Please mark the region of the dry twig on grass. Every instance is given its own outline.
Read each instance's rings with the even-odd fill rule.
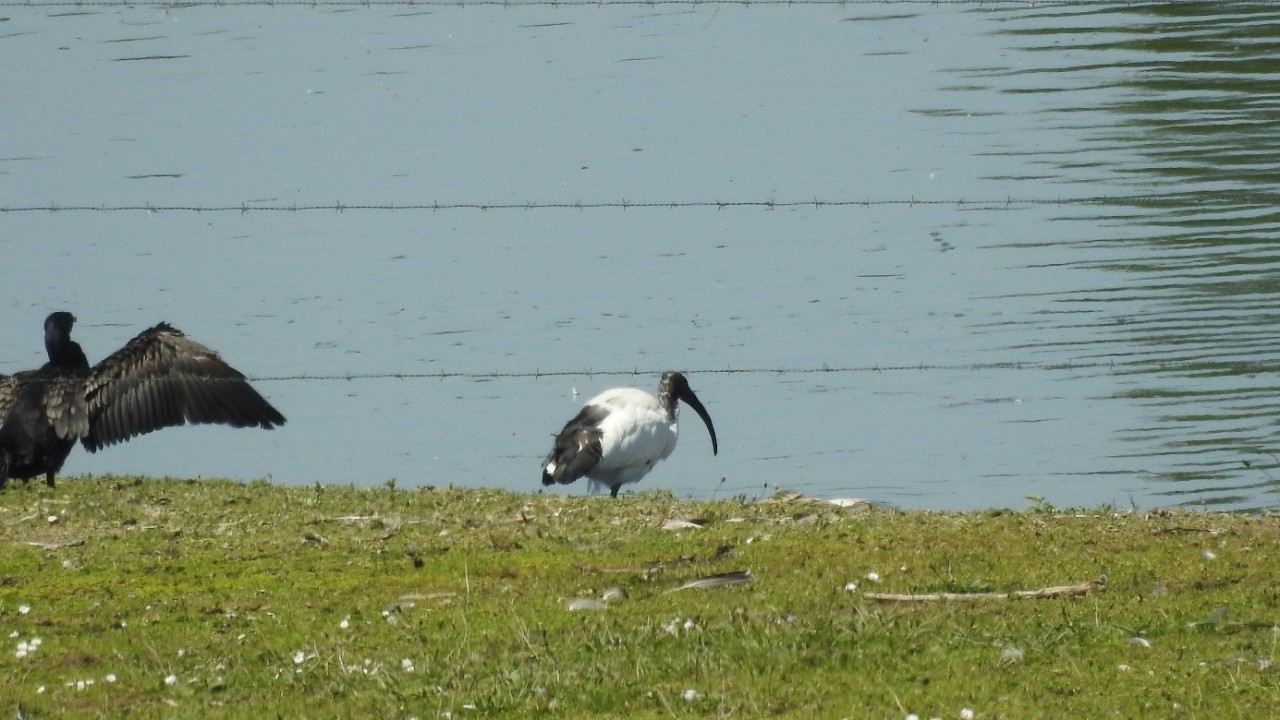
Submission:
[[[1096,579],[1072,585],[1054,586],[1031,590],[1003,592],[948,593],[908,594],[878,593],[865,593],[864,597],[871,600],[894,602],[927,602],[950,601],[995,600],[1017,598],[1040,598],[1082,595],[1092,590],[1104,588],[1107,580],[1105,575]]]
[[[690,580],[665,592],[669,593],[694,588],[702,589],[745,584],[751,580],[750,570],[723,573]]]
[[[86,541],[82,539],[74,539],[60,542],[49,542],[25,541],[24,544],[46,550],[56,550],[69,547],[76,547],[85,545]]]

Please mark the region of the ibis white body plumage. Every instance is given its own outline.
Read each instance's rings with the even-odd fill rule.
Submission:
[[[714,454],[719,450],[711,419],[681,373],[668,372],[662,376],[657,397],[637,388],[617,388],[605,391],[588,401],[577,415],[564,426],[544,464],[542,478],[543,485],[571,483],[581,477],[587,477],[593,490],[607,486],[615,498],[621,486],[639,481],[660,461],[670,456],[676,445],[678,434],[678,400],[684,400],[704,421],[711,436]]]

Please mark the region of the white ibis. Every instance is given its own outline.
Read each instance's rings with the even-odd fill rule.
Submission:
[[[161,428],[189,423],[217,423],[240,427],[270,428],[285,423],[285,418],[251,387],[243,375],[220,359],[214,351],[187,338],[178,330],[163,322],[138,334],[123,347],[91,368],[79,344],[69,338],[76,317],[67,312],[54,312],[45,320],[45,343],[49,361],[39,369],[0,377],[0,489],[10,476],[24,480],[44,474],[49,487],[78,439],[91,452]]]
[[[718,445],[712,421],[705,408],[690,388],[684,375],[678,372],[666,372],[661,376],[657,397],[637,388],[616,388],[607,390],[588,401],[581,410],[559,433],[543,467],[542,485],[571,483],[584,475],[589,479],[591,490],[608,486],[612,498],[616,497],[622,485],[640,481],[658,461],[668,457],[675,448],[678,429],[678,400],[684,401],[702,418],[710,434],[714,454],[718,454]]]

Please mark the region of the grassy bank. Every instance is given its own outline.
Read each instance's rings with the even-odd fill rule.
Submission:
[[[486,490],[300,487],[225,482],[96,477],[64,479],[57,488],[11,486],[0,498],[0,714],[45,717],[561,717],[782,716],[875,718],[1116,717],[1212,718],[1270,716],[1280,703],[1277,624],[1277,519],[1201,513],[1060,512],[1041,507],[1018,512],[934,513],[839,507],[817,502],[680,501],[655,492],[620,498],[519,494]],[[1032,599],[877,600],[870,594],[1011,592],[1088,582],[1105,575],[1107,584],[1078,594]]]

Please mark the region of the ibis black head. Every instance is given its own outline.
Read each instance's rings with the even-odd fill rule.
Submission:
[[[713,454],[718,454],[718,444],[714,427],[711,418],[703,405],[691,389],[685,376],[679,372],[667,372],[662,375],[659,388],[659,400],[665,404],[669,401],[674,409],[674,400],[683,401],[693,409],[701,418],[709,431],[713,446]]]

